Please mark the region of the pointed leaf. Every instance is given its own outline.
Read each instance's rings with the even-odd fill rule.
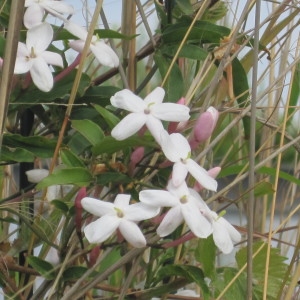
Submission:
[[[95,123],[90,120],[84,119],[86,120],[73,120],[71,121],[72,125],[72,127],[82,134],[93,146],[97,144],[103,139],[104,135],[104,134],[101,128]]]
[[[45,188],[49,186],[56,185],[60,185],[71,184],[79,186],[85,186],[89,185],[93,178],[92,174],[86,169],[84,168],[77,167],[73,168],[68,168],[55,170],[54,172],[45,178],[38,184],[36,188],[39,189]]]
[[[95,108],[104,119],[111,129],[116,126],[119,122],[120,121],[118,117],[117,117],[112,113],[103,107],[99,105],[95,104],[93,105]]]
[[[31,267],[41,274],[41,276],[42,276],[48,280],[51,280],[55,278],[55,274],[53,269],[53,265],[50,263],[37,257],[33,256],[28,256],[27,261],[28,259],[28,263],[32,266]]]
[[[84,169],[85,165],[84,163],[77,155],[67,148],[61,148],[60,151],[60,156],[62,160],[63,164],[69,167],[83,167]]]

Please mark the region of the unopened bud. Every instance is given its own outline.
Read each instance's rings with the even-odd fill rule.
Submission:
[[[201,114],[196,122],[194,129],[194,141],[200,143],[208,139],[211,135],[217,123],[217,122],[219,115],[218,111],[213,107],[209,107],[206,112],[205,112]]]

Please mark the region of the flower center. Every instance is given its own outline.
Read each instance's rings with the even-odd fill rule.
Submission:
[[[35,55],[34,49],[35,48],[31,47],[30,56],[26,58],[29,60],[31,58],[36,58],[36,53]]]
[[[182,204],[186,204],[188,201],[188,197],[185,195],[180,198],[180,203]]]
[[[120,218],[123,218],[124,217],[124,213],[123,212],[120,208],[114,207],[115,211],[117,212],[117,216]]]
[[[147,107],[144,111],[145,114],[150,114],[151,112],[151,106],[155,104],[156,103],[153,102],[149,103]]]

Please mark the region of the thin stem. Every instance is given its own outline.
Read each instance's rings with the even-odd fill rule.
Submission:
[[[252,78],[252,87],[250,127],[249,150],[249,186],[250,188],[255,186],[255,157],[256,123],[256,109],[258,74],[258,66],[259,44],[260,15],[261,5],[261,1],[257,0],[256,4],[255,15],[254,43],[254,56]],[[252,300],[253,270],[252,258],[253,256],[253,237],[254,215],[255,189],[251,189],[249,195],[247,217],[248,217],[247,224],[247,234],[248,238],[247,247],[247,299]]]

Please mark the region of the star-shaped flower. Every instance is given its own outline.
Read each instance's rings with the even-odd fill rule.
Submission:
[[[179,185],[184,181],[186,177],[188,172],[205,188],[211,190],[216,191],[217,187],[217,181],[211,177],[205,169],[198,165],[195,161],[191,159],[191,149],[189,144],[185,137],[178,133],[174,133],[170,135],[165,131],[162,135],[161,142],[162,151],[169,160],[174,163],[173,167],[172,176],[172,181],[175,186]]]
[[[138,248],[146,246],[146,242],[145,237],[136,223],[143,220],[149,219],[155,216],[159,213],[159,208],[157,207],[147,205],[143,203],[137,203],[129,205],[130,195],[122,194],[118,194],[113,204],[112,203],[88,197],[83,198],[81,202],[83,208],[87,211],[96,216],[100,217],[99,219],[87,225],[84,229],[85,236],[90,243],[101,243],[110,237],[117,228],[124,238],[132,245]]]
[[[94,35],[91,42],[90,47],[90,51],[94,54],[96,58],[102,65],[110,67],[118,67],[119,63],[119,59],[115,52],[111,48],[110,46],[106,45],[104,41],[98,38],[98,36]],[[65,21],[64,26],[65,29],[75,36],[79,38],[79,40],[70,41],[69,46],[73,49],[79,52],[82,52],[84,47],[85,41],[87,37],[88,33],[84,28],[74,23],[69,21]]]
[[[241,235],[223,216],[222,218],[222,213],[219,215],[215,212],[210,209],[202,199],[200,195],[194,190],[190,188],[190,193],[199,201],[196,203],[202,203],[198,207],[202,214],[212,225],[213,231],[212,233],[215,244],[224,254],[228,254],[232,251],[234,247],[234,243],[239,243],[241,239]]]
[[[111,97],[111,104],[116,107],[132,112],[122,120],[112,129],[111,135],[118,140],[123,140],[139,131],[145,124],[158,143],[160,143],[161,133],[164,129],[161,121],[181,122],[189,119],[189,108],[184,105],[172,103],[162,103],[165,93],[164,89],[157,87],[143,100],[127,89],[121,90]]]
[[[150,205],[164,207],[172,207],[167,213],[157,229],[158,235],[162,237],[166,236],[173,232],[184,220],[188,226],[197,237],[204,238],[208,237],[212,232],[212,225],[210,221],[205,218],[199,209],[199,206],[204,209],[205,205],[191,194],[185,182],[176,187],[173,184],[170,180],[167,187],[167,191],[161,190],[144,190],[140,192],[139,197],[141,202]]]
[[[221,216],[219,216],[216,212],[209,210],[205,210],[205,212],[203,213],[205,217],[212,222],[213,230],[213,239],[216,245],[224,254],[228,254],[232,251],[234,247],[234,243],[237,243],[241,241],[241,235],[226,219]]]
[[[49,0],[26,0],[25,3],[25,7],[28,7],[27,8],[24,15],[24,24],[27,28],[31,28],[33,27],[41,24],[44,17],[45,11],[46,11],[55,16],[60,17],[61,17],[62,14],[66,14],[70,15],[74,13],[74,8],[70,5],[64,2],[65,1]]]
[[[53,29],[48,23],[44,23],[31,29],[27,30],[26,44],[19,42],[18,46],[14,74],[20,74],[30,72],[33,81],[36,86],[42,91],[47,92],[51,90],[53,86],[53,78],[51,70],[48,65],[54,65],[58,66],[63,67],[63,62],[61,56],[57,53],[51,52],[46,50],[50,44],[53,38]]]

